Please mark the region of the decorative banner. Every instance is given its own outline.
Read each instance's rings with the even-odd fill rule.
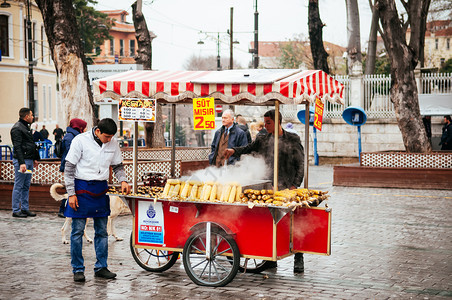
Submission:
[[[214,97],[210,98],[193,98],[193,106],[194,126],[194,130],[211,130],[215,129],[215,110]]]
[[[316,127],[320,132],[322,128],[323,115],[324,109],[324,103],[319,99],[321,98],[317,98],[316,101],[315,108],[314,125],[315,129]]]
[[[164,218],[162,204],[161,202],[145,201],[138,201],[138,243],[158,244],[163,245],[164,243]]]
[[[119,99],[119,120],[141,121],[146,122],[155,122],[156,108],[156,99],[124,98]]]

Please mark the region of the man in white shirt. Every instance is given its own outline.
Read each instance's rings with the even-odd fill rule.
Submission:
[[[109,168],[112,167],[116,177],[121,184],[121,191],[128,193],[130,189],[122,162],[121,152],[117,140],[113,137],[117,131],[116,123],[111,118],[105,118],[100,121],[94,129],[78,135],[73,139],[70,149],[66,157],[65,170],[65,182],[68,195],[68,205],[65,210],[65,217],[72,217],[71,248],[71,262],[75,282],[85,282],[84,269],[84,261],[82,253],[82,239],[87,217],[93,218],[95,232],[94,243],[97,261],[94,266],[95,276],[108,279],[116,278],[116,274],[111,272],[107,269],[108,247],[108,238],[107,227],[108,217],[110,213],[109,198],[106,194],[108,188]]]

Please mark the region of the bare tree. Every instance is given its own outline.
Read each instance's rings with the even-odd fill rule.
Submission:
[[[184,65],[184,70],[197,71],[212,71],[217,70],[217,56],[212,55],[208,56],[191,55]],[[226,57],[220,58],[220,66],[228,66],[230,62],[230,58]],[[234,60],[233,63],[235,69],[241,69],[241,64]]]
[[[318,0],[309,0],[308,14],[309,14],[308,20],[309,30],[309,36],[311,48],[312,57],[315,70],[316,69],[323,70],[324,72],[329,73],[329,68],[327,59],[329,54],[325,51],[323,43],[323,35],[322,30],[325,25],[323,23],[320,18]]]
[[[141,0],[139,0],[132,4],[134,26],[138,43],[138,49],[136,58],[136,62],[143,65],[144,70],[152,70],[152,39],[156,36],[151,36],[147,26],[146,21],[141,9]],[[147,122],[145,124],[145,135],[146,147],[151,148],[160,148],[165,146],[164,135],[164,127],[162,113],[162,105],[157,103],[155,123]]]
[[[85,57],[81,45],[81,40],[78,30],[74,7],[71,0],[35,0],[38,6],[44,20],[44,25],[51,53],[59,79],[60,94],[63,116],[65,124],[69,124],[70,119],[77,117],[83,119],[88,123],[88,127],[92,126],[94,121],[93,116],[93,96],[90,88],[87,69],[85,62]]]
[[[351,75],[351,70],[353,65],[357,62],[362,62],[361,46],[360,39],[360,32],[359,11],[358,7],[357,0],[345,0],[346,4],[347,12],[347,25],[348,47],[347,45],[348,61],[347,59],[349,72]]]
[[[391,96],[391,101],[393,102],[396,116],[406,150],[409,152],[416,152],[423,153],[431,151],[431,146],[427,137],[420,113],[417,88],[414,71],[419,61],[421,50],[424,46],[425,39],[426,23],[430,0],[419,0],[401,1],[407,13],[407,21],[403,22],[400,17],[394,0],[376,0],[375,6],[379,12],[380,20],[383,31],[382,36],[387,53],[391,63],[391,75],[392,79]],[[409,26],[411,31],[409,43],[406,40],[406,31]]]

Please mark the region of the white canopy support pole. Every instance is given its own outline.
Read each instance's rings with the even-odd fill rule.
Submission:
[[[308,184],[309,164],[309,133],[310,121],[309,123],[310,117],[310,113],[309,109],[310,103],[308,102],[304,105],[306,105],[305,110],[305,137],[304,166],[304,188],[308,189]]]
[[[138,167],[137,163],[138,157],[138,123],[136,120],[134,123],[134,128],[133,147],[133,189],[132,191],[135,195],[137,192],[137,179]]]
[[[274,192],[278,191],[278,171],[279,151],[278,145],[279,139],[279,101],[275,101],[275,117],[274,124],[275,128],[274,133],[274,181]]]
[[[174,178],[175,176],[175,159],[176,145],[175,141],[176,141],[175,135],[176,131],[176,104],[172,104],[171,119],[171,138],[172,142],[171,157],[171,178]]]

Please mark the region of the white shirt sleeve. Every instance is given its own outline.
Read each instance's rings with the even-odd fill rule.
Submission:
[[[81,139],[76,137],[72,140],[72,142],[70,148],[66,157],[66,160],[75,165],[78,163],[81,158],[82,154],[82,146]]]

